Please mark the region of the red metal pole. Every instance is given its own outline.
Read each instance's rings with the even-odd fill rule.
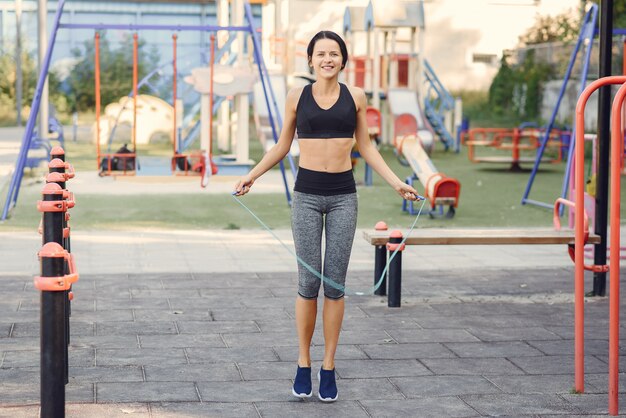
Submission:
[[[94,64],[95,92],[95,102],[96,124],[96,136],[97,158],[97,170],[100,170],[101,163],[100,144],[100,118],[101,106],[100,83],[100,53],[99,48],[100,40],[100,36],[99,32],[95,32],[95,45]]]
[[[176,108],[177,96],[177,34],[172,34],[173,44],[173,99],[172,103],[173,107],[173,127],[172,136],[173,152],[175,156],[177,153],[177,112]]]
[[[138,36],[136,32],[133,36],[133,124],[132,135],[133,151],[136,159],[136,141],[137,119],[137,106],[138,84]]]
[[[584,178],[584,112],[587,101],[593,92],[603,86],[613,84],[622,84],[626,82],[626,76],[611,76],[596,80],[586,87],[579,98],[576,107],[576,127],[575,150],[575,159],[577,163],[575,167],[575,264],[575,390],[580,393],[584,392],[584,189],[585,185]]]
[[[623,104],[626,97],[626,85],[622,85],[618,91],[613,102],[611,122],[612,126],[611,146],[610,179],[610,263],[609,271],[610,277],[609,312],[609,414],[618,415],[618,399],[619,349],[619,301],[620,285],[619,281],[620,265],[620,195],[621,191],[620,170],[623,142],[621,113]]]

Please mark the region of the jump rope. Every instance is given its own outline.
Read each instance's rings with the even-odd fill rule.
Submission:
[[[267,231],[305,268],[323,282],[340,291],[347,295],[363,296],[373,294],[381,285],[391,262],[403,245],[415,227],[422,211],[425,201],[423,196],[417,195],[417,199],[423,201],[414,220],[401,242],[396,248],[388,259],[379,279],[368,291],[351,291],[345,286],[338,283],[319,272],[303,260],[275,234],[268,225],[264,223],[261,219],[236,196],[237,191],[230,194],[236,202],[240,205]]]

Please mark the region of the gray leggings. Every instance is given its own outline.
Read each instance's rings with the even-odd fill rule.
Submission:
[[[338,284],[344,286],[350,256],[357,222],[357,213],[358,205],[356,193],[326,196],[304,193],[295,191],[293,195],[292,208],[292,228],[296,252],[298,256],[313,268]],[[318,295],[321,280],[298,262],[299,282],[298,294],[305,299],[315,299]],[[344,295],[343,289],[337,289],[324,282],[324,296],[331,299],[341,299]],[[324,230],[326,239],[324,259],[322,271],[322,234]]]

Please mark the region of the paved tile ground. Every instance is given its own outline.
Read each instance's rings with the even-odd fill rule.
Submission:
[[[337,357],[337,368],[340,402],[325,405],[315,399],[300,401],[290,395],[298,344],[293,326],[294,272],[193,273],[189,272],[84,274],[75,286],[76,299],[72,304],[70,359],[70,383],[66,386],[68,416],[92,417],[237,417],[344,416],[348,417],[423,416],[503,416],[599,415],[607,414],[607,298],[587,298],[586,394],[573,395],[573,340],[572,267],[524,269],[405,270],[402,308],[387,308],[384,296],[348,296],[346,316]],[[0,294],[0,417],[36,417],[39,397],[38,298],[29,275],[4,274]],[[366,288],[373,279],[368,271],[351,271],[348,280],[355,287]],[[324,345],[319,321],[312,349],[315,369],[320,365]],[[626,378],[619,376],[623,388]]]

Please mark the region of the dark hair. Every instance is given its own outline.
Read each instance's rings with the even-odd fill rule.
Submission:
[[[310,41],[307,47],[307,55],[310,63],[310,61],[313,55],[314,46],[318,40],[323,39],[328,39],[336,41],[338,43],[342,57],[342,71],[345,67],[348,59],[348,54],[347,47],[345,42],[339,35],[334,32],[325,30],[317,33]]]

